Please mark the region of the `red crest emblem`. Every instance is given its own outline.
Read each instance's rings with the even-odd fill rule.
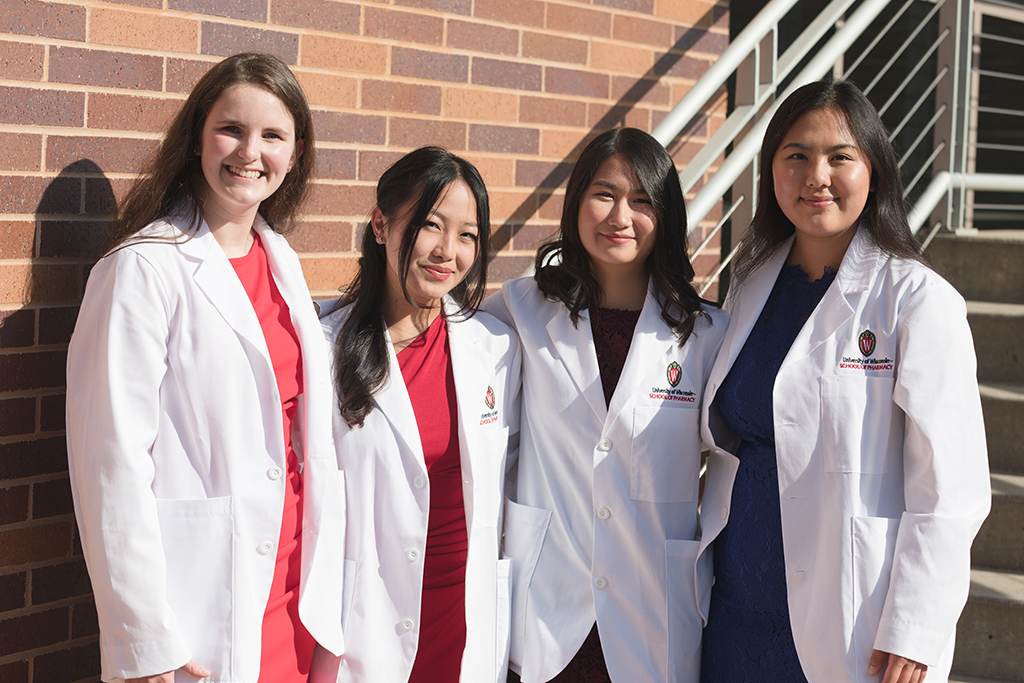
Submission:
[[[667,377],[668,381],[672,387],[676,387],[681,379],[681,367],[677,362],[673,361],[668,365],[667,372]]]
[[[876,337],[870,330],[866,330],[859,335],[859,348],[862,354],[866,357],[871,356],[875,348],[876,342]]]
[[[493,409],[495,405],[496,400],[495,395],[492,388],[488,386],[485,396],[485,403],[488,409]]]

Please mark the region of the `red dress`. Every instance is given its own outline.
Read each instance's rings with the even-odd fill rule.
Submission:
[[[259,683],[307,683],[315,642],[298,617],[299,585],[301,570],[302,483],[297,456],[292,446],[292,422],[296,414],[298,399],[302,392],[302,362],[299,341],[291,321],[290,312],[271,275],[267,258],[260,239],[256,236],[252,248],[246,256],[230,260],[256,311],[270,354],[282,403],[283,431],[287,468],[283,517],[272,586],[262,625],[262,641]]]
[[[430,506],[425,557],[418,649],[409,683],[458,683],[466,637],[465,600],[465,576],[468,542],[462,484],[456,394],[445,320],[440,315],[426,331],[397,355],[416,418],[429,478]]]

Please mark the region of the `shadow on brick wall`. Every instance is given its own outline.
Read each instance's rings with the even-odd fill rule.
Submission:
[[[0,387],[0,663],[0,681],[47,681],[99,681],[98,623],[73,514],[64,434],[65,372],[67,346],[76,320],[87,274],[106,246],[116,203],[111,182],[96,163],[84,158],[68,165],[44,187],[26,187],[26,192],[41,190],[33,224],[24,226],[32,236],[25,255],[30,257],[21,281],[23,307],[0,317]]]

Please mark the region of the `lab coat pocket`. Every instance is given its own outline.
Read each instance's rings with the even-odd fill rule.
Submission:
[[[825,472],[881,474],[887,470],[887,454],[893,408],[892,400],[894,377],[839,376],[821,377],[822,444]]]
[[[507,675],[510,643],[511,601],[512,559],[505,558],[497,561],[496,570],[495,635],[496,673],[495,679],[496,683],[503,683]]]
[[[700,541],[666,540],[666,591],[667,595],[669,667],[668,680],[683,683],[697,683],[699,679],[703,621],[698,609],[695,577]]]
[[[857,666],[857,681],[877,680],[867,676],[866,671],[878,629],[888,590],[897,536],[900,520],[880,517],[852,517],[852,590],[854,611],[853,636],[852,648]]]
[[[470,460],[474,507],[472,517],[472,525],[474,529],[483,528],[495,528],[499,523],[502,503],[504,496],[505,472],[505,461],[508,443],[508,427],[502,428],[481,428],[476,436],[476,449]]]
[[[509,500],[506,505],[504,544],[504,557],[512,559],[511,624],[511,651],[521,654],[525,639],[525,620],[529,589],[551,518],[551,511],[519,504]]]
[[[637,501],[664,503],[690,502],[697,495],[701,445],[699,427],[700,411],[695,408],[652,406],[634,407],[630,467],[630,498]]]
[[[166,579],[169,603],[177,618],[179,629],[190,650],[193,660],[211,670],[211,680],[233,680],[231,658],[233,650],[234,592],[234,556],[233,501],[230,497],[191,500],[157,499],[157,509],[167,567]]]

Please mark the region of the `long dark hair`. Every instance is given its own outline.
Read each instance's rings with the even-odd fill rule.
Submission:
[[[279,98],[294,119],[296,142],[303,140],[303,151],[277,191],[261,203],[259,212],[276,232],[287,233],[292,229],[300,206],[309,190],[315,155],[312,119],[306,99],[295,77],[287,66],[274,56],[258,53],[244,53],[228,57],[211,68],[197,83],[169,127],[158,149],[123,200],[111,234],[111,247],[116,247],[155,220],[184,209],[189,220],[188,232],[196,231],[201,223],[204,191],[207,187],[199,156],[206,119],[215,103],[224,92],[235,85],[248,84],[265,89]]]
[[[691,333],[698,315],[708,317],[702,306],[702,301],[692,286],[694,271],[686,250],[686,214],[683,196],[673,160],[663,146],[649,134],[635,128],[621,128],[603,133],[588,144],[574,166],[568,182],[562,212],[559,235],[552,241],[542,246],[537,253],[535,279],[540,290],[547,298],[564,303],[574,325],[578,325],[580,313],[601,301],[601,288],[591,269],[590,257],[580,239],[578,221],[581,201],[600,165],[609,158],[617,155],[628,161],[649,197],[656,214],[655,245],[645,264],[655,289],[663,320],[677,335],[681,346]]]
[[[785,240],[795,232],[795,227],[782,210],[774,193],[773,159],[785,135],[799,118],[812,111],[831,110],[842,116],[871,165],[871,190],[860,217],[875,243],[883,252],[900,257],[925,262],[909,227],[898,160],[885,127],[875,108],[858,87],[849,81],[820,81],[797,88],[778,108],[767,128],[760,153],[760,174],[757,209],[736,261],[737,279],[741,280],[770,258]]]
[[[485,294],[490,230],[489,204],[485,185],[477,169],[469,162],[440,147],[423,147],[407,154],[385,171],[377,184],[376,205],[388,223],[409,218],[399,250],[398,269],[402,291],[407,301],[414,303],[405,287],[413,249],[420,231],[438,202],[454,181],[461,180],[468,186],[476,201],[478,234],[476,259],[464,279],[450,291],[450,295],[460,306],[459,314],[473,315]],[[388,267],[385,245],[377,243],[371,225],[366,225],[363,230],[362,247],[358,273],[344,293],[343,302],[351,309],[335,341],[335,381],[341,415],[350,426],[361,425],[373,407],[373,396],[388,380],[390,365],[386,325],[382,314]],[[411,208],[405,207],[410,201],[414,202]]]

